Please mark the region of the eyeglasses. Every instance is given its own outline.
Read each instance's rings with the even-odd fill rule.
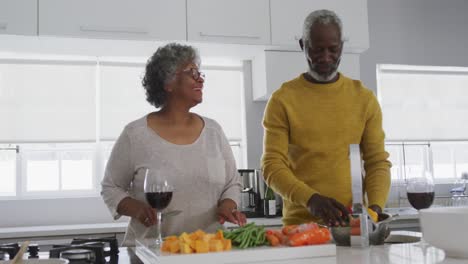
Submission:
[[[201,77],[204,81],[205,77],[205,75],[204,73],[199,71],[199,70],[195,68],[191,68],[189,69],[181,71],[185,73],[190,73],[192,77],[195,81],[199,81]]]

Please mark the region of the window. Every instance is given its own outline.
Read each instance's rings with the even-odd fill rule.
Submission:
[[[468,172],[468,142],[450,141],[446,141],[440,142],[435,141],[431,142],[386,142],[386,149],[390,156],[389,158],[392,163],[391,173],[393,183],[406,182],[406,174],[408,170],[418,170],[422,165],[422,145],[429,145],[432,157],[432,161],[435,183],[451,183],[461,177],[462,173]]]
[[[98,195],[101,180],[114,143],[126,124],[154,110],[145,100],[145,93],[141,85],[146,59],[134,58],[133,59],[84,57],[54,57],[32,58],[0,58],[0,117],[10,127],[0,130],[0,142],[7,143],[0,146],[0,173],[2,180],[0,187],[0,198],[7,199],[37,198],[46,197],[64,197]],[[208,65],[201,69],[207,74],[204,92],[204,103],[193,109],[197,113],[214,119],[220,123],[230,142],[238,166],[243,167],[245,156],[245,137],[243,132],[243,73],[240,60],[238,64],[226,65]]]
[[[0,196],[14,196],[16,193],[16,154],[17,148],[10,145],[0,145],[0,175],[1,179],[0,190]]]
[[[394,141],[468,141],[468,90],[465,86],[468,82],[468,68],[454,67],[416,66],[400,65],[377,65],[377,94],[382,108],[384,129],[386,133],[387,140]]]
[[[416,146],[420,143],[430,144],[433,158],[434,177],[437,183],[448,183],[460,177],[461,173],[468,170],[468,133],[468,99],[468,91],[465,86],[468,81],[468,68],[453,67],[420,66],[400,65],[377,65],[377,95],[381,105],[383,117],[383,125],[387,140],[387,150],[390,154],[390,159],[393,163],[392,174],[392,181],[400,181],[405,179],[405,170],[421,166],[418,162],[420,155]]]

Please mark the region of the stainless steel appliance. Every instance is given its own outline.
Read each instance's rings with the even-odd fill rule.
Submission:
[[[260,171],[255,169],[239,169],[238,171],[240,175],[242,180],[243,188],[241,192],[241,201],[240,210],[248,217],[261,217],[264,215],[263,206],[263,201],[265,188],[264,187],[264,182]]]

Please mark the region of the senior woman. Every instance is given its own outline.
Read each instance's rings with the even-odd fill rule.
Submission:
[[[175,188],[172,200],[167,210],[182,210],[181,214],[162,220],[162,235],[176,235],[182,232],[190,232],[200,229],[213,233],[226,221],[241,225],[246,223],[245,215],[236,210],[241,190],[240,177],[237,172],[234,157],[227,139],[217,121],[190,112],[191,108],[202,102],[204,75],[199,71],[200,61],[198,53],[193,47],[175,43],[171,43],[159,48],[147,62],[145,75],[142,81],[143,86],[146,91],[146,100],[158,110],[130,123],[126,126],[115,144],[109,159],[102,184],[102,197],[116,220],[122,215],[131,217],[123,243],[124,246],[133,246],[135,238],[156,236],[154,228],[156,222],[155,209],[151,208],[145,199],[143,188],[145,168],[156,168],[171,176],[171,182]]]

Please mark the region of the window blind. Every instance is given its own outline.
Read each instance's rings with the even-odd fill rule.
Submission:
[[[386,133],[386,139],[399,141],[418,140],[468,140],[468,68],[452,67],[418,66],[396,65],[377,65],[377,92],[383,112],[383,126]]]
[[[0,60],[0,118],[2,125],[0,131],[0,142],[11,142],[15,143],[28,142],[86,141],[95,140],[96,129],[95,122],[95,63],[82,61],[70,63],[57,61],[35,60],[19,60]]]

